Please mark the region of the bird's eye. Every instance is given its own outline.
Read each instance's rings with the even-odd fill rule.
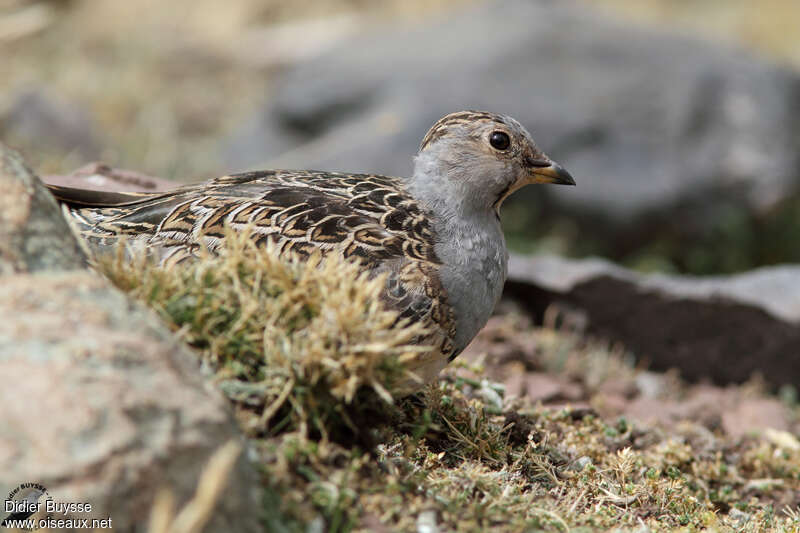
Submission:
[[[500,131],[496,131],[491,133],[489,140],[492,147],[498,150],[502,151],[508,149],[510,145],[510,141],[509,136],[504,132]]]

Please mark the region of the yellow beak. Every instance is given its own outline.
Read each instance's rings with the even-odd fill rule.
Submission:
[[[530,171],[532,178],[530,183],[554,184],[569,185],[575,186],[576,184],[571,174],[558,164],[551,161],[535,161]]]

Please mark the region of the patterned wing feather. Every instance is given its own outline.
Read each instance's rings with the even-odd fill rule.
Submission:
[[[105,197],[91,193],[81,196],[77,191],[54,191],[57,198],[68,206],[81,232],[92,245],[103,248],[123,236],[145,241],[160,252],[164,263],[174,263],[195,256],[202,244],[213,251],[223,242],[226,224],[236,230],[251,227],[258,242],[273,241],[282,253],[293,252],[305,257],[318,249],[324,254],[335,253],[358,260],[375,273],[388,271],[390,276],[384,298],[389,305],[401,312],[401,318],[438,325],[438,332],[430,339],[438,343],[447,357],[454,351],[450,342],[454,333],[454,320],[438,275],[439,262],[433,247],[435,238],[429,219],[404,189],[399,179],[381,176],[303,171],[264,171],[233,175],[163,193],[110,193]]]

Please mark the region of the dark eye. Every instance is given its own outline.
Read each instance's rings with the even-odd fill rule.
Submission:
[[[491,133],[489,140],[492,147],[498,150],[506,150],[510,145],[510,141],[509,136],[505,133],[500,131],[496,131]]]

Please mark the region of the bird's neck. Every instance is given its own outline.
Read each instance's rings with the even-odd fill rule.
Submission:
[[[438,150],[429,150],[418,155],[415,159],[414,175],[406,181],[409,191],[415,198],[432,212],[441,214],[448,217],[468,219],[492,216],[496,218],[492,200],[486,197],[486,190],[473,190],[473,183],[489,183],[489,180],[476,179],[471,175],[475,170],[460,160],[453,160],[451,152]]]

